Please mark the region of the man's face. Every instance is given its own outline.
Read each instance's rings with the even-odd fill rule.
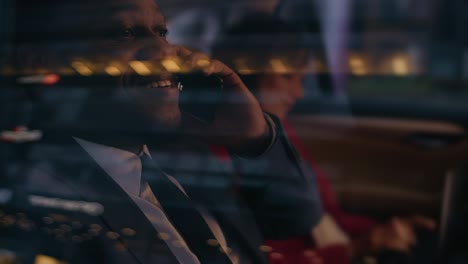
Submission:
[[[136,104],[140,113],[150,118],[152,123],[160,123],[167,126],[174,126],[178,124],[180,117],[178,102],[179,93],[176,82],[171,74],[161,66],[157,69],[152,68],[151,74],[138,74],[134,67],[144,62],[151,62],[158,64],[161,59],[177,55],[176,49],[167,42],[166,37],[167,32],[165,20],[154,0],[107,0],[93,1],[71,0],[64,1],[54,0],[45,3],[29,0],[22,0],[18,13],[17,26],[18,30],[17,36],[21,43],[18,53],[27,59],[23,63],[26,67],[59,68],[54,66],[76,69],[77,63],[85,64],[93,70],[90,77],[90,85],[94,81],[93,77],[99,73],[98,69],[112,66],[118,68],[120,79],[119,89],[133,103],[120,107],[123,110]],[[108,112],[114,111],[110,108]]]
[[[180,111],[178,105],[179,90],[177,88],[177,83],[172,74],[162,68],[156,73],[149,75],[143,75],[136,74],[134,67],[128,67],[143,62],[158,62],[165,58],[177,55],[176,48],[170,45],[166,38],[167,32],[165,20],[154,0],[116,0],[117,5],[110,17],[109,27],[113,35],[111,40],[107,42],[105,49],[110,58],[116,58],[121,65],[125,65],[126,69],[122,79],[121,85],[125,94],[129,96],[151,121],[167,126],[177,126],[180,120]]]

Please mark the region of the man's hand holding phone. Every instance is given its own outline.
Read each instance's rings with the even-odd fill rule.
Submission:
[[[194,72],[200,72],[208,78],[213,77],[219,78],[222,82],[223,89],[220,94],[219,99],[213,114],[213,120],[203,120],[192,113],[188,112],[184,114],[183,128],[185,132],[200,138],[212,144],[224,145],[231,149],[233,152],[244,155],[255,155],[263,152],[268,146],[270,142],[270,129],[258,102],[254,96],[244,84],[236,73],[230,68],[220,61],[211,59],[206,55],[202,53],[194,52],[182,47],[178,47],[178,54],[184,61],[187,68],[193,69]],[[184,90],[189,89],[190,84],[183,84]],[[213,87],[213,89],[220,89],[220,87]]]

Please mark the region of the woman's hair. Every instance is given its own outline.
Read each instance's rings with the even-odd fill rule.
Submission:
[[[299,67],[303,67],[305,61],[298,62],[297,59],[300,50],[304,50],[306,46],[303,40],[303,31],[301,27],[297,25],[288,23],[273,15],[266,13],[257,13],[259,12],[246,15],[236,23],[232,24],[219,39],[213,47],[213,56],[219,59],[234,69],[238,71],[242,79],[247,86],[255,92],[258,82],[258,77],[268,72],[272,72],[271,65],[271,60],[276,58],[281,60],[294,68]],[[246,66],[248,64],[249,71],[243,71],[240,67]],[[304,55],[301,59],[305,59]]]

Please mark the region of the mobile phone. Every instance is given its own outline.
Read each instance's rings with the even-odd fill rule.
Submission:
[[[182,86],[179,96],[179,105],[182,111],[187,113],[204,122],[211,123],[214,121],[216,111],[221,103],[221,98],[223,90],[223,80],[216,76],[207,76],[201,73],[190,73],[186,74],[180,74],[177,76],[179,81]]]

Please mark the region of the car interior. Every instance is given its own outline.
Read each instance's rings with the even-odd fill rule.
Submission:
[[[297,26],[301,36],[300,42],[307,52],[303,79],[304,95],[291,110],[287,119],[302,145],[329,181],[343,211],[369,216],[379,222],[397,216],[422,215],[434,220],[436,225],[430,263],[466,263],[468,259],[468,197],[465,190],[468,186],[468,142],[467,138],[468,120],[468,2],[461,0],[276,0],[244,0],[226,1],[204,0],[156,0],[165,15],[169,32],[167,41],[212,55],[214,45],[227,29],[247,14],[255,12],[268,13]],[[69,62],[62,45],[70,45],[70,41],[45,40],[31,45],[56,50],[57,58],[49,58],[44,67],[28,68],[16,63],[18,57],[35,60],[22,50],[15,36],[15,0],[3,0],[0,6],[0,263],[70,263],[51,250],[31,257],[27,251],[18,250],[24,242],[21,237],[31,227],[21,218],[31,209],[38,221],[44,221],[38,204],[25,206],[20,203],[10,203],[17,192],[28,192],[21,187],[27,180],[18,178],[32,154],[32,145],[41,139],[42,131],[48,128],[78,129],[73,122],[79,111],[82,99],[94,93],[101,96],[100,91],[121,74],[117,64],[107,64],[99,56]],[[255,44],[240,39],[247,52],[241,56],[227,52],[223,55],[232,59],[233,70],[244,75],[262,73],[265,69],[257,66]],[[196,178],[187,180],[186,184],[220,184],[210,172],[198,173]],[[271,63],[272,71],[290,70],[293,58],[282,57]],[[161,165],[169,171],[183,168],[185,173],[195,170],[193,164],[172,162]],[[203,118],[213,119],[212,103],[201,100],[205,107],[194,110]],[[184,153],[198,166],[212,163],[212,157],[199,156],[195,153]],[[380,262],[380,258],[365,258],[356,263],[408,263],[404,262]],[[86,205],[69,205],[91,213],[101,209]],[[56,150],[57,158],[80,163]],[[144,68],[155,71],[163,66],[145,64]],[[136,75],[140,75],[141,65],[131,65]],[[3,237],[16,236],[13,246]],[[84,177],[91,172],[83,170],[80,175]],[[209,85],[222,85],[215,79]],[[92,43],[99,40],[87,39],[84,43]],[[188,83],[195,82],[189,75]],[[40,200],[39,204],[52,201]],[[196,86],[206,85],[201,81]]]

